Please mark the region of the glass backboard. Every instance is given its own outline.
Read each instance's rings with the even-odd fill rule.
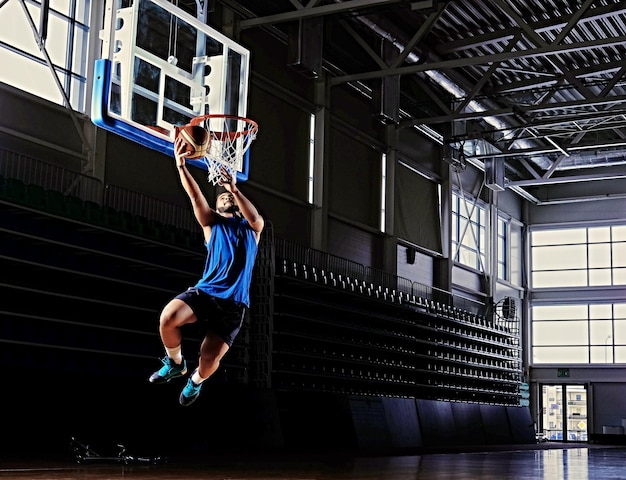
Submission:
[[[185,125],[197,116],[219,114],[246,117],[249,68],[249,51],[226,36],[206,25],[201,14],[195,17],[166,0],[108,0],[103,27],[100,33],[102,44],[102,58],[96,61],[94,76],[94,91],[92,105],[92,120],[96,125],[166,154],[173,155],[173,127]],[[248,151],[238,168],[238,180],[247,181],[248,157]],[[205,169],[202,160],[191,160],[192,164]]]

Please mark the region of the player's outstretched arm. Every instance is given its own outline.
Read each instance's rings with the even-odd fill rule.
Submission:
[[[235,201],[240,211],[251,227],[257,234],[257,241],[264,227],[264,220],[254,205],[239,189],[236,184],[236,177],[230,174],[226,168],[222,166],[221,173],[221,179],[218,183],[233,195]]]
[[[188,195],[191,201],[194,214],[196,218],[202,227],[209,226],[213,224],[216,213],[209,205],[197,182],[188,170],[185,163],[186,158],[183,139],[177,138],[174,144],[174,150],[176,163],[179,173],[182,186]]]

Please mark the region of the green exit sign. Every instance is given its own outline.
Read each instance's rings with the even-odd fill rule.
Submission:
[[[570,376],[570,372],[568,368],[559,368],[557,371],[557,377],[561,378]]]

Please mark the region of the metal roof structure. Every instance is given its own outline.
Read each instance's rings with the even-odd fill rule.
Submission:
[[[405,128],[419,128],[434,135],[446,146],[447,160],[460,167],[467,161],[483,169],[485,161],[504,163],[504,184],[535,204],[572,202],[621,196],[626,170],[626,0],[436,0],[414,1],[390,0],[225,0],[221,2],[240,15],[240,28],[266,28],[287,41],[294,23],[305,36],[309,25],[320,27],[322,64],[332,86],[347,83],[372,94],[383,83],[395,97],[397,109],[382,116],[381,120]]]

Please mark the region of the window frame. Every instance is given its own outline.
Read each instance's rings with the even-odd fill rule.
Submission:
[[[469,197],[466,193],[461,194],[456,190],[452,190],[451,220],[452,226],[450,234],[450,239],[452,251],[451,257],[454,262],[482,273],[484,273],[487,267],[488,251],[488,235],[489,231],[488,222],[488,212],[486,206],[479,200]],[[466,251],[476,259],[474,266],[462,261],[463,257],[461,254],[462,250]],[[470,227],[477,226],[473,233],[460,222],[463,218],[465,222],[469,222]],[[462,243],[468,237],[476,244],[476,248],[472,248],[471,243]],[[473,208],[469,209],[467,204],[471,199],[473,202]],[[461,229],[466,228],[462,238],[460,238]],[[465,202],[465,212],[461,212],[462,207]],[[471,218],[467,217],[468,212]]]
[[[626,282],[616,283],[613,269],[625,269],[626,255],[614,254],[616,245],[626,252],[626,223],[599,222],[592,224],[548,225],[530,227],[528,234],[528,255],[530,308],[529,312],[530,332],[530,363],[540,365],[554,363],[567,364],[600,365],[626,363],[626,303],[618,299],[626,287]],[[598,270],[610,270],[610,282],[593,284],[591,273]],[[563,278],[560,283],[549,282],[549,277],[537,283],[536,272],[556,272],[552,279]],[[594,246],[603,246],[602,260],[593,254]],[[582,272],[586,275],[584,281],[573,282],[572,277]],[[572,246],[585,257],[572,258]]]
[[[92,86],[87,82],[95,57],[93,31],[90,24],[95,17],[93,11],[99,4],[90,0],[69,0],[65,2],[50,2],[48,13],[48,25],[59,25],[66,34],[62,40],[54,32],[59,32],[59,28],[48,29],[47,39],[44,43],[45,54],[37,44],[39,32],[34,32],[32,27],[38,29],[40,25],[34,25],[41,15],[41,3],[27,0],[29,20],[21,7],[17,7],[13,15],[6,17],[16,30],[28,25],[28,29],[22,29],[19,38],[21,42],[11,42],[11,36],[15,37],[15,30],[0,33],[0,57],[3,61],[5,76],[0,77],[0,81],[53,103],[71,108],[81,113],[89,113]],[[32,75],[33,69],[44,67],[49,78],[43,78],[39,75]],[[69,10],[64,12],[54,8],[57,4]],[[50,60],[56,78],[53,78],[47,59]]]

